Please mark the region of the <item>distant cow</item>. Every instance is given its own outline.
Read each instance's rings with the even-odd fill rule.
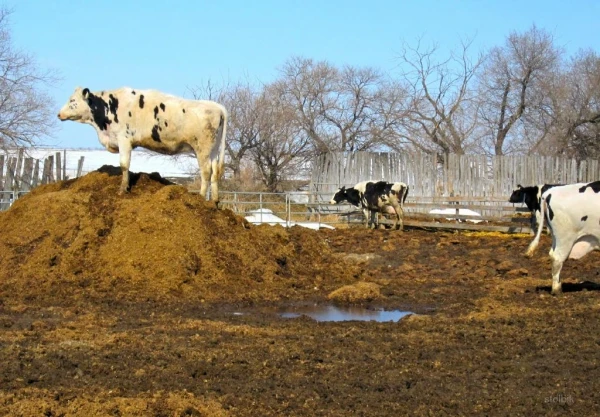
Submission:
[[[378,225],[378,221],[377,217],[379,212],[387,212],[388,209],[392,209],[395,215],[394,228],[403,230],[403,205],[406,199],[408,193],[409,187],[402,182],[390,183],[383,181],[376,182],[372,181],[365,181],[357,183],[354,187],[347,188],[341,187],[334,195],[329,204],[337,204],[341,202],[346,201],[353,205],[361,208],[365,216],[367,229],[372,224],[375,229]]]
[[[525,203],[527,207],[531,212],[530,225],[532,231],[535,231],[541,219],[541,197],[544,192],[549,189],[556,186],[563,185],[561,184],[541,184],[533,186],[523,187],[519,184],[515,190],[514,189],[509,199],[509,202],[514,203]]]
[[[561,293],[560,272],[564,263],[567,258],[578,259],[592,251],[600,248],[600,195],[600,181],[589,183],[580,183],[553,187],[542,194],[542,201],[541,210],[543,214],[534,239],[528,247],[527,256],[532,256],[538,245],[545,219],[552,233],[552,247],[549,254],[553,261],[552,268],[552,294]]]
[[[163,154],[172,155],[184,152],[194,152],[198,161],[201,179],[201,196],[206,197],[209,180],[211,184],[211,199],[218,203],[218,182],[223,172],[226,132],[228,115],[226,109],[216,102],[184,99],[152,90],[136,90],[126,87],[110,91],[92,92],[87,88],[77,87],[69,100],[58,113],[58,118],[63,121],[70,120],[91,125],[96,130],[100,143],[110,152],[119,154],[122,173],[121,194],[129,191],[129,171],[132,148],[143,147]]]

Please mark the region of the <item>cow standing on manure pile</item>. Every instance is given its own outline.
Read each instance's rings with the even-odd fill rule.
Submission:
[[[409,189],[407,185],[401,182],[390,183],[383,181],[376,182],[372,181],[365,181],[357,183],[354,187],[346,188],[342,187],[335,193],[329,204],[337,204],[341,202],[346,201],[355,206],[362,208],[366,221],[366,227],[369,228],[372,223],[374,228],[378,228],[378,213],[388,209],[392,208],[395,215],[394,228],[396,229],[403,230],[403,205],[406,199]]]
[[[129,189],[129,171],[132,148],[141,147],[163,154],[172,155],[184,152],[194,152],[198,161],[201,179],[201,195],[206,198],[209,180],[211,189],[211,199],[218,203],[218,182],[223,173],[226,131],[228,114],[223,106],[213,101],[189,100],[166,94],[153,90],[136,90],[126,87],[110,91],[92,92],[87,88],[77,87],[73,94],[59,112],[58,117],[61,121],[70,120],[91,125],[96,130],[100,143],[110,152],[119,154],[122,173],[122,181],[119,194],[126,193]]]

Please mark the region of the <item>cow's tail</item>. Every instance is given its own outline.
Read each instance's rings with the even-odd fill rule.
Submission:
[[[547,204],[545,199],[541,197],[540,208],[541,218],[538,224],[538,228],[534,240],[530,244],[526,252],[526,257],[531,257],[534,253],[539,243],[540,238],[544,227],[545,217],[546,219]]]
[[[410,186],[406,185],[403,198],[402,199],[402,204],[403,206],[405,202],[408,195],[409,189],[409,187]]]
[[[228,117],[228,113],[224,107],[222,116],[220,121],[221,135],[219,147],[218,173],[218,178],[220,179],[224,173],[225,154],[226,140],[226,136]]]

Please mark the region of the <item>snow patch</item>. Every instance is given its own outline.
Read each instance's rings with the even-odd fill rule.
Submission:
[[[287,221],[273,214],[272,210],[268,209],[256,209],[258,210],[247,211],[248,215],[245,217],[247,221],[255,225],[264,224],[275,225],[279,224],[285,227],[290,227],[295,225],[312,229],[317,230],[321,228],[336,229],[332,226],[316,222],[301,222]]]
[[[456,215],[457,209],[447,208],[449,209],[434,209],[429,211],[430,214],[441,214]],[[458,214],[462,215],[481,216],[481,214],[472,210],[468,209],[458,209]],[[465,220],[474,223],[479,223],[484,220],[467,219]],[[448,220],[454,220],[456,219],[450,218],[445,219]],[[459,220],[462,221],[464,220]]]

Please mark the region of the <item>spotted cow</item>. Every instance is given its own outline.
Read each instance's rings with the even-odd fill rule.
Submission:
[[[600,181],[588,183],[580,183],[553,187],[542,194],[541,210],[543,214],[534,239],[528,247],[527,256],[532,256],[537,248],[545,220],[552,232],[552,246],[549,254],[552,260],[552,294],[559,294],[562,290],[560,280],[560,272],[564,263],[568,258],[579,259],[591,251],[600,249],[600,213],[598,209],[600,205]]]
[[[531,186],[523,187],[519,184],[515,190],[514,189],[509,199],[509,202],[514,203],[525,203],[525,204],[531,213],[530,226],[533,234],[540,222],[541,218],[541,196],[547,189],[564,184],[542,184]]]
[[[354,187],[346,188],[342,187],[335,193],[329,204],[336,204],[346,201],[353,205],[362,209],[366,220],[366,227],[369,228],[372,224],[375,229],[378,225],[378,213],[391,211],[395,215],[394,228],[403,230],[403,205],[406,199],[409,189],[407,185],[401,182],[390,183],[383,181],[365,181],[357,183]]]
[[[129,171],[132,148],[141,147],[164,154],[172,155],[184,152],[194,152],[198,161],[201,179],[201,195],[205,198],[210,181],[211,199],[218,203],[218,182],[223,172],[226,130],[228,114],[223,106],[213,101],[189,100],[166,94],[153,90],[136,90],[126,87],[109,91],[92,92],[87,88],[78,87],[57,115],[61,121],[70,120],[91,125],[96,130],[100,142],[109,152],[119,153],[122,176],[120,194],[129,191]]]

